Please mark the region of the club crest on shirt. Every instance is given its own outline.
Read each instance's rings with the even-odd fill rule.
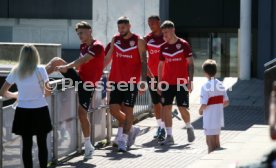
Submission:
[[[181,48],[181,44],[176,44],[176,48],[179,49]]]
[[[121,43],[121,41],[119,40],[115,42],[117,43],[116,44],[120,45]]]
[[[150,43],[150,44],[155,42],[154,38],[153,40],[152,38],[151,41],[150,39],[148,43]]]
[[[129,41],[131,42],[129,43],[132,48],[135,44],[135,41],[131,40],[133,41]]]

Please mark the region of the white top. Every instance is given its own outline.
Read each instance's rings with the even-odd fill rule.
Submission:
[[[224,127],[224,113],[223,108],[224,108],[223,104],[214,104],[212,105],[208,105],[206,109],[203,112],[203,128],[206,129],[219,129],[222,127]],[[203,85],[201,89],[200,100],[200,104],[206,104],[207,106],[208,100],[209,98],[215,96],[223,96],[225,101],[229,100],[225,88],[222,83],[218,80],[217,79],[214,79],[210,80]]]
[[[48,105],[44,95],[44,91],[41,88],[37,74],[35,72],[30,76],[25,77],[27,78],[21,79],[20,79],[17,73],[11,72],[6,79],[6,81],[10,84],[15,84],[17,85],[18,93],[18,107],[25,108],[36,108],[43,107]],[[42,80],[45,82],[49,81],[48,75],[45,68],[41,66],[38,66],[36,70],[37,71],[41,74]]]

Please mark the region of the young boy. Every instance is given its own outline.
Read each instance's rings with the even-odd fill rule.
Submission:
[[[208,81],[201,87],[200,102],[201,106],[199,110],[200,115],[203,115],[203,126],[206,137],[206,141],[208,146],[208,154],[216,149],[220,148],[220,141],[219,136],[221,128],[222,127],[224,126],[224,119],[223,108],[229,105],[229,100],[225,89],[223,85],[219,80],[215,79],[215,75],[217,71],[216,61],[209,59],[203,63],[202,67],[205,75],[208,79]]]

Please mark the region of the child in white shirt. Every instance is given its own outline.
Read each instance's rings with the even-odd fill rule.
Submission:
[[[206,137],[206,140],[208,148],[208,154],[216,149],[220,148],[220,140],[219,136],[221,128],[222,127],[224,127],[224,115],[223,108],[229,105],[229,100],[227,95],[226,90],[223,85],[219,80],[215,79],[215,75],[217,71],[216,61],[209,59],[203,63],[202,67],[206,77],[208,78],[208,81],[201,87],[200,102],[201,106],[199,110],[200,115],[203,115],[203,126]]]

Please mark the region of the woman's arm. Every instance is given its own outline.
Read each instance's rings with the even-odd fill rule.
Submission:
[[[47,97],[51,95],[52,93],[52,88],[51,88],[48,80],[46,83],[45,81],[44,89],[44,93],[45,97]]]
[[[10,92],[9,90],[12,85],[7,82],[5,82],[2,87],[0,91],[0,96],[7,97],[5,98],[10,98],[17,99],[18,95],[18,92]]]

